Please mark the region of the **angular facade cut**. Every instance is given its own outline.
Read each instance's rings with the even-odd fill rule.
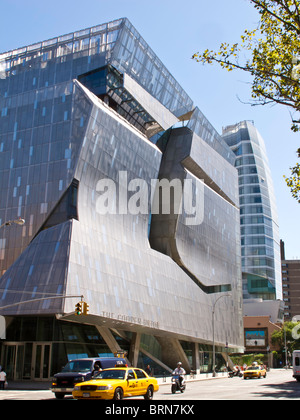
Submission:
[[[47,379],[69,359],[127,351],[130,362],[144,368],[149,362],[158,374],[169,372],[180,359],[187,369],[212,370],[212,323],[214,318],[218,369],[226,363],[221,355],[228,346],[232,352],[243,349],[242,298],[240,252],[238,177],[234,165],[235,155],[127,19],[115,21],[2,54],[0,60],[0,224],[20,218],[26,220],[23,226],[12,225],[1,228],[0,251],[0,314],[5,316],[7,326],[6,341],[2,343],[1,362],[12,379]],[[89,306],[89,315],[74,315],[75,305],[82,297]]]
[[[238,171],[241,221],[241,243],[242,255],[243,289],[244,300],[256,298],[266,300],[282,299],[281,264],[279,230],[277,210],[273,184],[264,141],[255,126],[250,121],[245,121],[226,127],[223,131],[223,138],[237,156],[235,165]]]

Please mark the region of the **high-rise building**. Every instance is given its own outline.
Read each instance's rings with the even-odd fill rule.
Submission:
[[[142,367],[151,362],[156,373],[170,371],[180,359],[187,369],[211,370],[213,337],[217,352],[217,369],[223,365],[222,352],[243,349],[243,331],[241,283],[238,178],[234,167],[235,155],[128,20],[121,19],[0,54],[0,225],[5,225],[0,230],[0,313],[6,320],[6,341],[2,342],[0,361],[11,379],[46,379],[60,369],[68,359],[127,351],[129,361]],[[82,296],[89,306],[89,315],[76,315],[75,306]],[[23,226],[5,224],[20,217],[26,220]]]
[[[241,241],[243,284],[243,296],[245,300],[251,299],[274,300],[282,299],[282,292],[279,230],[278,219],[273,184],[264,141],[254,124],[248,121],[244,121],[224,128],[222,137],[236,155],[235,165],[237,169],[239,178],[240,222],[241,230]]]

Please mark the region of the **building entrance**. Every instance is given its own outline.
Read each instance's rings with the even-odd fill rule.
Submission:
[[[31,368],[32,372],[31,379],[34,380],[49,380],[50,376],[51,351],[51,347],[52,347],[51,343],[44,343],[40,344],[34,343],[33,347],[32,358],[32,363]]]
[[[3,353],[2,364],[7,375],[8,380],[14,381],[23,380],[34,380],[38,381],[45,380],[49,380],[51,376],[50,373],[50,368],[52,343],[19,343],[7,342],[3,347]]]
[[[23,378],[24,353],[25,348],[24,344],[19,344],[7,343],[4,347],[4,357],[3,366],[5,371],[7,375],[8,380],[22,380]]]

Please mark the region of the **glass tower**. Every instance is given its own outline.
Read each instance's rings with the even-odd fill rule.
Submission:
[[[129,21],[124,18],[14,50],[0,55],[0,224],[20,217],[26,220],[25,225],[1,228],[0,248],[0,313],[10,319],[7,335],[10,341],[19,343],[27,360],[28,372],[17,370],[22,375],[36,373],[36,378],[53,373],[56,364],[63,365],[66,359],[78,355],[92,355],[104,352],[90,346],[91,337],[101,336],[108,350],[118,349],[120,337],[135,348],[132,364],[145,359],[145,336],[157,350],[153,355],[161,367],[175,365],[181,359],[189,371],[192,362],[184,352],[184,347],[198,364],[198,351],[212,348],[212,311],[219,296],[225,297],[215,307],[215,341],[219,351],[226,351],[226,342],[232,351],[243,348],[242,296],[241,283],[238,178],[234,165],[235,155],[180,85]],[[153,207],[153,193],[159,183],[160,188],[177,198],[179,207],[171,206],[169,212]],[[74,308],[82,294],[91,308],[87,318],[75,315]],[[10,349],[4,344],[2,365],[10,365]],[[29,325],[49,325],[49,330],[39,327],[27,334]],[[44,354],[48,354],[49,370],[41,371],[39,367],[45,365]],[[82,335],[87,323],[94,334]],[[31,366],[35,355],[41,355],[35,366]],[[46,341],[42,352],[37,341]],[[109,193],[107,207],[104,197],[109,187]],[[60,327],[69,334],[60,335]]]
[[[223,129],[223,138],[235,153],[236,157],[235,165],[237,169],[239,178],[240,216],[243,283],[243,293],[244,299],[255,298],[260,298],[264,300],[282,299],[282,291],[280,267],[280,246],[278,220],[273,184],[264,141],[255,126],[250,121],[244,121],[237,124],[229,126]]]

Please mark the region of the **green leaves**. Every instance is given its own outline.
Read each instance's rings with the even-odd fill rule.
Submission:
[[[296,326],[297,328],[298,323],[297,322],[293,322],[287,321],[289,322],[285,322],[282,329],[278,331],[278,330],[273,332],[271,337],[271,341],[273,345],[278,345],[280,348],[281,353],[285,348],[285,333],[286,335],[286,342],[288,347],[288,351],[292,353],[295,350],[300,348],[300,339],[295,339],[293,335],[293,331]]]
[[[246,29],[240,37],[240,41],[231,45],[225,42],[221,43],[218,52],[207,49],[202,52],[197,52],[191,58],[203,64],[210,64],[217,63],[225,70],[230,71],[238,69],[247,72],[253,77],[251,97],[253,105],[264,105],[272,103],[280,104],[291,108],[295,114],[300,113],[300,0],[249,0],[258,11],[260,18],[258,27],[250,30]],[[292,192],[292,196],[300,202],[300,170],[299,163],[291,169],[291,176],[285,179]],[[291,129],[295,132],[300,131],[300,118],[292,120]]]
[[[198,62],[205,64],[217,63],[224,69],[230,71],[238,69],[248,72],[253,76],[252,93],[252,99],[256,99],[254,103],[262,105],[273,102],[291,107],[300,113],[300,86],[299,82],[300,70],[293,61],[295,57],[300,56],[300,0],[249,0],[259,12],[261,19],[258,28],[251,30],[246,29],[240,38],[240,42],[231,45],[225,42],[221,43],[218,52],[207,49],[202,52],[195,53],[192,58]]]
[[[288,178],[284,176],[286,182],[291,191],[293,197],[300,203],[300,165],[298,162],[295,167],[290,168],[291,172],[291,176]]]

